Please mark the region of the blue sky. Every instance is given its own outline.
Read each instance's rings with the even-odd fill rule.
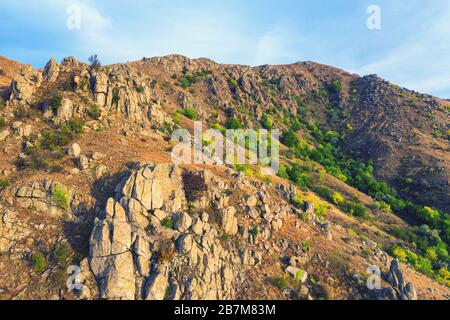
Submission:
[[[73,55],[85,62],[90,54],[97,53],[104,64],[136,60],[147,57],[177,53],[193,57],[208,57],[218,62],[254,65],[289,63],[308,60],[335,66],[361,75],[375,73],[393,82],[418,91],[430,93],[445,98],[450,98],[450,2],[446,0],[425,1],[421,0],[316,0],[312,1],[276,0],[184,0],[96,0],[0,0],[0,54],[41,68],[51,56],[60,60],[66,56]],[[77,4],[81,10],[81,29],[70,31],[67,27],[67,7]],[[369,30],[365,24],[369,16],[366,11],[371,4],[381,8],[381,30]]]

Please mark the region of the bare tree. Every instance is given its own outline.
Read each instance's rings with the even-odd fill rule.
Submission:
[[[89,60],[91,69],[96,70],[97,70],[101,67],[101,63],[99,59],[97,54],[93,55],[91,55],[88,60]]]

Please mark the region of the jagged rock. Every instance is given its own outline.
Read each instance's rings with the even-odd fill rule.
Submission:
[[[84,170],[88,169],[89,167],[89,162],[88,158],[82,155],[78,157],[77,162],[79,169]]]
[[[186,232],[190,227],[192,223],[192,218],[187,213],[183,212],[179,213],[178,213],[173,216],[173,221],[174,229],[182,233]]]
[[[257,196],[251,195],[246,198],[246,205],[249,207],[255,207],[257,205],[257,201],[258,201],[256,197]]]
[[[403,271],[401,270],[399,261],[396,258],[391,261],[390,269],[386,277],[386,282],[392,287],[376,290],[375,295],[377,299],[382,300],[417,300],[417,295],[414,287],[412,283],[406,283],[403,275]]]
[[[288,266],[285,270],[285,272],[289,273],[295,280],[301,282],[301,283],[305,283],[307,281],[308,277],[308,273],[305,271],[296,267],[290,266]]]
[[[146,301],[147,300],[163,300],[165,297],[166,290],[168,286],[168,276],[163,273],[157,272],[150,278],[149,278],[146,284],[145,291],[146,292],[144,296]]]
[[[68,149],[68,155],[70,156],[77,157],[81,154],[81,150],[80,146],[76,143],[73,143]]]
[[[10,131],[6,129],[7,130],[0,131],[0,142],[6,140],[6,138],[10,135]]]
[[[53,58],[49,60],[44,69],[43,74],[47,81],[52,82],[56,80],[59,74],[59,68],[58,64],[55,59],[54,60]]]
[[[233,207],[229,207],[223,210],[222,209],[222,214],[221,221],[224,232],[230,235],[235,235],[238,231],[238,223],[237,219],[235,215],[237,210]]]
[[[100,164],[96,166],[94,170],[94,177],[97,179],[99,179],[107,175],[108,171],[108,167],[106,165]]]

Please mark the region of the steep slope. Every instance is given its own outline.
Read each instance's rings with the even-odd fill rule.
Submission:
[[[339,145],[357,158],[373,159],[375,172],[399,187],[404,195],[416,199],[415,188],[420,188],[420,202],[448,210],[445,181],[448,187],[448,142],[432,132],[444,130],[449,116],[441,101],[393,86],[374,76],[359,77],[337,69],[308,62],[284,66],[249,67],[217,64],[207,59],[192,60],[181,56],[169,56],[93,69],[71,57],[59,64],[52,59],[43,70],[23,69],[11,83],[7,105],[0,110],[6,124],[0,130],[0,214],[0,270],[12,270],[0,273],[0,299],[10,298],[209,299],[412,299],[449,299],[450,289],[434,280],[445,282],[444,248],[431,266],[411,263],[411,256],[423,253],[411,245],[409,236],[423,231],[429,246],[442,244],[438,230],[415,230],[410,224],[391,213],[376,200],[333,176],[326,163],[310,156],[302,158],[284,146],[283,164],[305,177],[306,185],[293,174],[287,176],[297,185],[278,177],[262,177],[257,166],[188,165],[180,167],[171,165],[171,131],[178,127],[192,128],[192,120],[199,117],[205,125],[220,128],[234,119],[248,128],[260,128],[269,114],[273,127],[289,131],[294,117],[301,123],[295,135],[310,147],[310,154],[322,144],[317,126],[340,133]],[[368,290],[365,283],[369,265],[379,266],[383,272],[383,290]],[[74,291],[66,287],[68,265],[80,265],[83,286]],[[416,178],[434,160],[441,166],[421,178],[437,195],[433,199]],[[387,252],[427,274],[418,273],[402,263],[405,282],[397,283],[399,268]],[[406,177],[413,177],[407,189],[401,184]],[[407,260],[397,248],[409,248]],[[422,162],[407,161],[406,156]]]

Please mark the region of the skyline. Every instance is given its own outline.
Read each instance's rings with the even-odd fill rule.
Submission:
[[[196,5],[179,0],[169,2],[157,0],[150,1],[136,0],[128,1],[126,7],[120,1],[64,0],[60,1],[44,0],[20,0],[12,3],[0,2],[0,18],[4,32],[0,36],[0,55],[41,68],[52,56],[59,60],[72,55],[85,62],[91,54],[98,54],[104,64],[132,61],[147,57],[180,54],[192,58],[207,57],[219,63],[240,64],[253,66],[267,64],[287,64],[302,61],[312,61],[340,68],[346,71],[362,75],[374,73],[394,83],[417,91],[431,94],[443,98],[450,98],[450,40],[450,4],[443,0],[439,0],[430,5],[417,0],[409,1],[349,1],[339,0],[331,3],[321,0],[311,3],[283,0],[275,4],[265,0],[249,3],[197,0]],[[381,30],[369,30],[366,23],[370,16],[367,10],[373,4],[381,9]],[[67,22],[70,17],[69,8],[74,5],[80,8],[80,29],[67,29]]]

